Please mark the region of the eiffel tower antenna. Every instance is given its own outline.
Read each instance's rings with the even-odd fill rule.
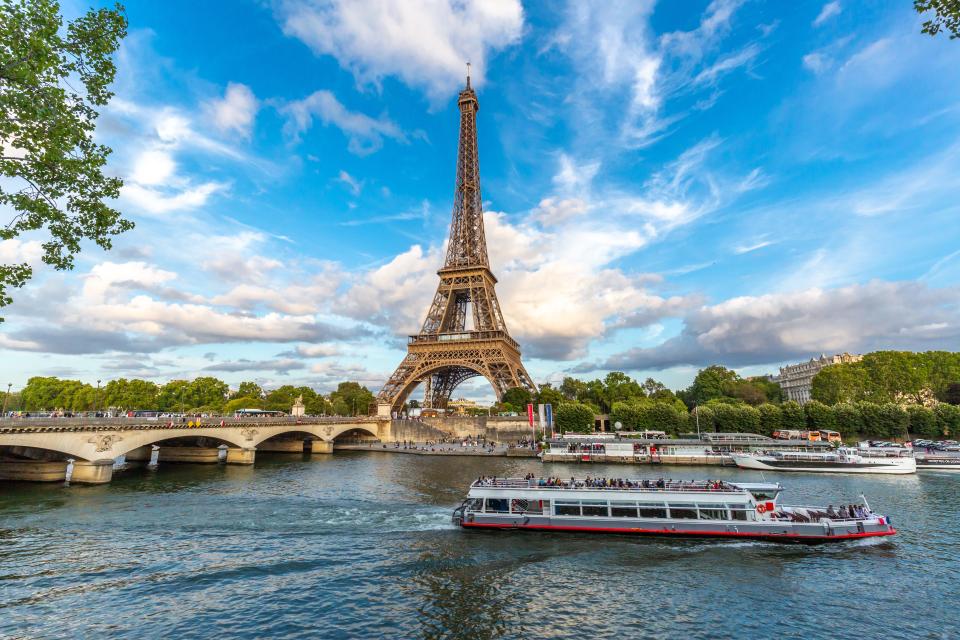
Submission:
[[[414,388],[423,382],[425,390],[424,408],[445,409],[453,391],[462,381],[481,375],[490,382],[499,401],[508,389],[518,386],[536,394],[537,388],[521,363],[519,344],[509,335],[495,292],[496,279],[490,270],[484,231],[476,124],[479,102],[470,84],[470,65],[468,61],[466,86],[459,94],[460,126],[456,181],[448,247],[444,264],[438,272],[440,282],[419,334],[408,337],[408,354],[378,394],[378,404],[395,412],[399,411]]]

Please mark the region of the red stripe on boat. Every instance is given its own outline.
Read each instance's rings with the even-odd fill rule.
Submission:
[[[662,535],[686,535],[740,537],[761,537],[783,539],[816,540],[829,540],[862,538],[893,535],[897,533],[895,529],[887,531],[855,533],[817,536],[795,534],[760,533],[721,531],[682,531],[663,529],[618,528],[588,527],[548,525],[521,525],[494,523],[469,523],[463,522],[462,527],[504,529],[523,529],[538,530],[584,532],[619,533],[623,534],[636,533]]]

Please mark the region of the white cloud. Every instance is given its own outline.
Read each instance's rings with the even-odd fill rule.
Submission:
[[[340,170],[337,180],[345,184],[354,196],[358,196],[362,190],[363,185],[362,181],[359,181],[344,170]]]
[[[126,183],[121,190],[121,196],[146,213],[159,214],[196,209],[203,206],[214,194],[226,190],[226,183],[206,182],[179,191],[167,189],[152,188],[133,183]]]
[[[631,350],[608,359],[601,367],[631,370],[720,363],[730,366],[772,363],[823,353],[848,352],[867,352],[879,349],[925,350],[930,349],[954,349],[960,337],[960,288],[955,286],[934,290],[921,283],[873,281],[834,289],[810,289],[793,292],[733,298],[713,306],[703,306],[685,317],[684,332],[656,347]]]
[[[26,241],[15,238],[0,241],[0,264],[16,264],[25,263],[35,266],[39,264],[43,255],[43,251],[42,242],[38,240],[28,240]]]
[[[129,178],[140,185],[147,186],[161,185],[168,181],[174,174],[176,165],[170,153],[161,149],[146,149],[136,159]]]
[[[243,84],[230,82],[227,87],[224,98],[208,102],[205,107],[214,125],[222,132],[232,132],[249,139],[259,105],[259,102],[251,89]]]
[[[358,155],[366,155],[381,148],[384,136],[406,143],[406,136],[396,124],[384,116],[376,119],[361,113],[349,111],[330,91],[319,90],[304,99],[291,102],[281,108],[281,112],[288,118],[283,130],[291,139],[298,140],[303,133],[311,128],[315,116],[324,124],[336,126],[349,138],[348,150]]]
[[[768,240],[759,240],[748,244],[741,244],[734,247],[734,252],[739,255],[755,251],[773,244],[775,242]]]
[[[818,27],[831,18],[841,13],[842,9],[839,1],[833,1],[824,5],[812,24],[814,27]]]
[[[832,58],[821,52],[812,52],[803,56],[802,61],[804,67],[816,74],[820,74],[829,69],[832,64]]]
[[[405,0],[401,2],[383,2],[379,0],[280,0],[277,11],[284,33],[300,39],[316,53],[335,57],[343,68],[350,70],[360,83],[379,83],[386,76],[397,76],[409,86],[423,89],[434,102],[447,98],[463,84],[466,62],[472,63],[474,83],[483,84],[489,54],[518,42],[523,31],[523,10],[519,0]]]
[[[713,84],[722,76],[743,66],[748,65],[754,61],[760,51],[760,47],[754,43],[746,47],[742,50],[734,54],[722,58],[696,75],[693,80],[693,84]]]

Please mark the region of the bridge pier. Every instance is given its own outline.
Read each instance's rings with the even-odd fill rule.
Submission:
[[[232,447],[227,450],[226,461],[227,464],[245,465],[253,465],[255,461],[256,448],[234,448]]]
[[[190,463],[217,464],[220,460],[220,452],[219,448],[209,447],[168,447],[161,446],[158,455],[158,463]]]
[[[102,484],[109,483],[112,478],[114,459],[102,459],[91,462],[78,460],[73,461],[73,467],[70,479],[70,483],[87,484]]]
[[[0,481],[45,482],[61,482],[65,480],[68,462],[64,461],[20,460],[1,460],[0,465]]]
[[[132,467],[149,466],[152,460],[153,454],[153,445],[144,445],[125,454],[125,459],[128,466]]]
[[[268,452],[293,453],[302,453],[306,451],[306,446],[304,440],[281,440],[274,439],[259,443],[257,447],[257,451]]]
[[[310,444],[312,454],[333,454],[333,443],[331,442],[318,439],[313,439]]]

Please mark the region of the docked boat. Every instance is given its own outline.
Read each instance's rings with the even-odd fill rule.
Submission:
[[[847,447],[840,447],[834,451],[824,452],[798,452],[776,451],[761,453],[740,453],[731,455],[734,461],[739,468],[765,471],[810,472],[878,474],[911,474],[916,472],[917,464],[913,456],[907,449],[871,449]]]
[[[862,504],[834,507],[787,506],[780,503],[780,483],[672,482],[642,480],[572,479],[568,480],[529,478],[481,478],[471,484],[467,498],[453,513],[453,524],[468,529],[588,532],[645,535],[760,539],[780,542],[819,543],[896,534],[889,518],[871,511],[864,498]]]
[[[918,470],[945,470],[960,471],[960,455],[915,454],[916,466]]]

